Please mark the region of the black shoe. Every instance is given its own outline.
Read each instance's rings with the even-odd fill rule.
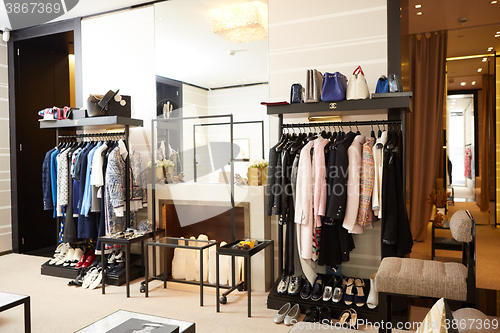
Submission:
[[[321,324],[330,325],[331,323],[331,315],[330,311],[328,307],[321,307],[319,311],[319,321]]]
[[[323,294],[323,284],[322,279],[320,275],[318,275],[314,283],[313,288],[311,299],[314,301],[317,301],[321,299]]]
[[[306,322],[318,322],[319,319],[318,308],[314,306],[311,307],[306,310],[306,315],[303,321]]]
[[[310,283],[306,278],[303,284],[300,295],[302,299],[309,299],[311,296],[312,291],[312,287]]]

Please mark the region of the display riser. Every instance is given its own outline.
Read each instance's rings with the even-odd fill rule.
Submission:
[[[79,270],[73,267],[67,266],[63,266],[49,265],[49,261],[41,265],[41,274],[44,275],[64,278],[74,280],[77,276]],[[126,281],[125,267],[116,273],[106,273],[106,284],[118,286],[124,285]],[[131,282],[132,281],[139,278],[145,276],[141,271],[141,267],[133,264],[139,262],[140,262],[140,256],[132,255],[132,265],[130,269],[130,274],[129,278]]]
[[[373,309],[369,309],[366,304],[362,307],[358,307],[354,304],[347,306],[342,299],[340,303],[335,303],[331,300],[326,302],[322,300],[314,301],[310,298],[305,300],[300,297],[300,295],[295,296],[285,295],[281,295],[277,293],[277,286],[279,283],[279,279],[274,285],[268,296],[267,304],[267,308],[278,310],[286,303],[299,304],[301,313],[305,313],[309,307],[313,306],[320,307],[328,307],[330,311],[332,319],[339,319],[342,312],[351,308],[357,312],[358,318],[366,320],[373,323],[378,321],[378,308]],[[365,280],[366,287],[365,288],[367,295],[369,294],[370,286],[370,280]],[[408,321],[408,318],[393,316],[393,320],[397,319],[403,322]]]

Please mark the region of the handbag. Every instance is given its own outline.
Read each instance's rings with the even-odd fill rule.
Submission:
[[[388,80],[386,76],[384,75],[383,75],[378,79],[375,91],[375,93],[388,93],[389,91]]]
[[[307,70],[305,95],[305,103],[312,103],[321,101],[321,95],[323,83],[323,77],[322,73],[315,69]]]
[[[105,116],[108,104],[110,101],[119,91],[114,92],[110,90],[104,95],[95,95],[91,94],[87,101],[87,113],[89,117],[101,116]]]
[[[293,103],[302,103],[303,101],[303,90],[304,90],[301,84],[299,83],[295,83],[291,85],[290,102]]]
[[[344,75],[339,72],[333,73],[325,73],[324,78],[321,96],[321,100],[325,102],[332,102],[344,100],[346,97],[347,79]]]
[[[349,100],[368,99],[370,95],[369,89],[365,78],[364,73],[361,68],[361,66],[358,66],[353,73],[350,80],[348,81],[346,95],[346,99]]]
[[[403,87],[400,80],[398,76],[394,74],[390,74],[388,80],[389,92],[393,93],[394,92],[403,92]]]

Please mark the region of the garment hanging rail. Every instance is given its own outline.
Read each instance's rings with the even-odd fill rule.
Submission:
[[[313,127],[311,128],[318,127],[318,128],[325,127],[333,127],[366,126],[389,125],[400,125],[402,120],[374,120],[372,121],[358,121],[336,122],[323,122],[301,123],[292,123],[282,124],[282,129],[289,128],[300,128]]]
[[[58,138],[61,139],[66,139],[85,138],[108,137],[119,137],[124,136],[127,134],[124,132],[112,132],[110,133],[107,132],[103,133],[93,133],[85,134],[65,135],[59,135]]]

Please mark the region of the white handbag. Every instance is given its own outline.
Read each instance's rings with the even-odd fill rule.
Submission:
[[[346,97],[347,100],[368,99],[370,95],[369,89],[363,72],[360,65],[358,66],[353,73],[353,74],[347,84]]]
[[[315,69],[307,70],[305,95],[305,103],[312,103],[321,101],[321,92],[323,84],[323,77],[322,73]]]

